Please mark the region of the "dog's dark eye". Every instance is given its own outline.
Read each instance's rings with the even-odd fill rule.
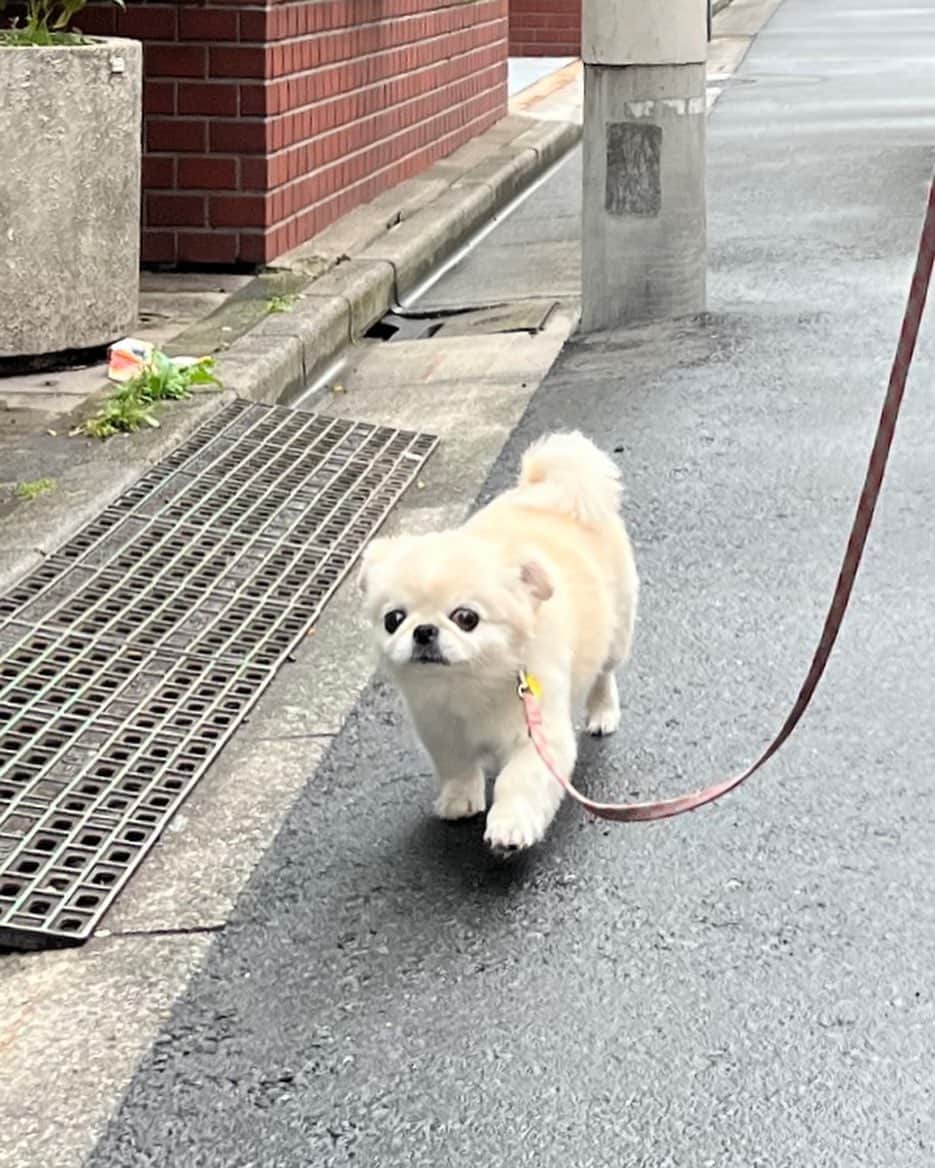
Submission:
[[[453,611],[450,618],[462,631],[471,632],[476,628],[479,622],[479,615],[474,611],[464,606]]]
[[[406,613],[402,610],[399,609],[391,611],[384,616],[384,627],[387,633],[391,635],[398,629],[405,619]]]

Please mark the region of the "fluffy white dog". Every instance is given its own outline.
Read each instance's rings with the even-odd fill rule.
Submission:
[[[561,801],[562,787],[547,771],[528,737],[516,684],[521,668],[538,681],[544,729],[555,766],[570,777],[576,758],[575,715],[583,706],[592,735],[612,734],[620,722],[620,708],[614,669],[630,655],[639,587],[632,548],[620,513],[621,485],[616,464],[579,433],[559,433],[540,439],[524,456],[518,484],[485,507],[459,528],[434,534],[375,540],[366,550],[359,579],[384,663],[404,696],[419,735],[434,764],[440,788],[435,810],[445,820],[473,816],[485,811],[485,767],[497,769],[493,800],[486,822],[485,841],[496,851],[513,852],[542,840]]]

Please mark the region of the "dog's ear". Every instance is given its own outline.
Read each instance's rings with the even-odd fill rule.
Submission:
[[[374,565],[384,559],[393,546],[397,543],[396,539],[385,537],[373,540],[365,548],[360,561],[357,577],[358,588],[366,596],[369,575]]]
[[[520,578],[530,597],[535,608],[552,597],[554,590],[551,581],[547,572],[537,560],[526,560],[522,565],[520,571]]]

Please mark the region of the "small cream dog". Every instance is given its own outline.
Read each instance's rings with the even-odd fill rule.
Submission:
[[[595,735],[611,734],[619,725],[620,709],[614,669],[630,655],[639,588],[632,548],[620,513],[621,483],[616,465],[579,432],[546,436],[525,453],[517,486],[495,499],[460,528],[439,533],[374,540],[365,551],[360,576],[367,615],[372,622],[382,657],[405,699],[419,735],[434,764],[440,788],[435,810],[444,820],[470,817],[485,811],[485,765],[498,769],[493,801],[486,820],[485,841],[496,851],[513,852],[541,841],[561,801],[562,787],[546,770],[527,735],[516,683],[521,667],[539,681],[544,729],[556,766],[570,776],[576,759],[575,713],[584,706],[588,730]]]

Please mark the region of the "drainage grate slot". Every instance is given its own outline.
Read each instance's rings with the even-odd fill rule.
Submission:
[[[0,600],[0,945],[27,948],[79,943],[90,934],[170,818],[312,624],[360,552],[434,449],[435,438],[287,409],[236,402],[132,486],[126,493]]]

